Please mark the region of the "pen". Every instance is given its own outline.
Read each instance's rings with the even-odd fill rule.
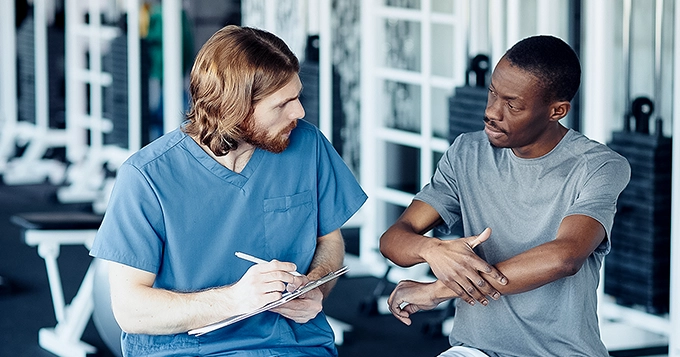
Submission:
[[[268,262],[264,260],[245,253],[236,251],[235,254],[237,257],[257,264],[266,263]],[[302,274],[301,274],[296,271],[293,271],[289,273],[295,276],[302,276]]]

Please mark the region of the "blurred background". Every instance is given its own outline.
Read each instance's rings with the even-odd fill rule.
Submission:
[[[621,196],[612,234],[613,249],[606,259],[600,289],[600,317],[602,336],[612,356],[680,356],[680,233],[672,223],[680,218],[678,146],[671,139],[680,129],[680,87],[680,35],[680,6],[669,0],[187,0],[0,0],[0,301],[0,356],[118,356],[118,329],[108,307],[102,269],[87,254],[120,164],[132,153],[180,124],[187,105],[187,76],[197,50],[216,31],[229,23],[267,29],[284,39],[301,61],[302,99],[308,121],[320,127],[370,195],[366,204],[343,228],[351,272],[341,278],[326,305],[341,356],[434,356],[446,348],[453,310],[450,304],[417,316],[412,327],[404,326],[386,312],[386,296],[400,279],[432,280],[428,267],[396,268],[378,252],[378,238],[429,180],[440,157],[459,133],[482,129],[488,79],[497,60],[517,41],[533,34],[551,34],[566,40],[580,56],[583,70],[582,85],[563,124],[605,144],[628,158],[632,168],[631,182]]]

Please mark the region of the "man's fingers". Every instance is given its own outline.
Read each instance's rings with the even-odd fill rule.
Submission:
[[[286,289],[287,291],[291,292],[306,285],[309,281],[309,280],[306,276],[302,275],[300,276],[294,276],[293,275],[294,279],[292,282],[288,282]]]
[[[442,279],[442,282],[450,289],[461,299],[465,301],[471,305],[475,305],[475,300],[477,299],[473,296],[476,290],[473,286],[472,289],[464,286],[456,280],[452,279]],[[478,291],[477,294],[478,296],[482,296]]]
[[[267,268],[271,270],[279,270],[287,272],[296,272],[297,267],[294,263],[290,262],[283,262],[275,259],[263,264],[267,264]]]
[[[407,325],[411,325],[410,315],[418,311],[417,307],[414,306],[404,301],[397,303],[395,299],[391,301],[388,301],[389,307],[390,312],[399,320],[403,323]],[[415,309],[417,311],[411,311]]]
[[[484,263],[482,266],[476,267],[477,271],[468,275],[467,277],[471,285],[484,296],[488,296],[495,300],[500,299],[500,292],[491,285],[488,281],[495,281],[499,284],[503,285],[507,285],[507,278],[491,265]],[[482,302],[478,297],[472,294],[478,301]]]
[[[480,279],[484,280],[489,278],[497,282],[502,285],[506,285],[508,281],[507,279],[500,271],[490,264],[485,263],[476,269],[483,274],[488,276],[488,278],[480,277]],[[479,284],[483,282],[477,281]]]
[[[411,322],[410,318],[406,317],[403,317],[393,313],[394,316],[403,323],[408,326],[412,325],[411,324]]]
[[[481,289],[473,284],[471,280],[467,279],[467,283],[459,284],[461,292],[459,296],[470,305],[475,305],[476,301],[480,302],[484,306],[488,305],[488,300],[485,295],[484,291],[480,290]]]
[[[469,270],[466,275],[460,275],[449,280],[442,279],[442,282],[458,296],[469,304],[474,306],[476,302],[478,302],[485,306],[488,305],[488,296],[495,300],[499,299],[501,294],[476,271],[472,270]]]
[[[387,301],[389,310],[398,320],[407,325],[411,324],[410,316],[411,312],[407,308],[413,308],[402,296],[401,290],[402,282],[399,283],[395,289],[389,296]]]
[[[481,263],[484,264],[476,268],[478,271],[487,275],[492,279],[503,285],[507,285],[507,278],[503,274],[490,264],[486,263]],[[476,236],[472,236],[467,238],[466,242],[469,247],[473,249],[490,238],[491,232],[491,228],[487,227],[480,234]],[[474,280],[478,286],[483,287],[484,285],[484,280]],[[486,294],[493,297],[495,294],[491,294],[491,291],[487,291]],[[499,292],[495,291],[496,294]]]
[[[474,283],[479,290],[486,296],[488,296],[497,301],[500,297],[500,292],[499,292],[495,289],[482,278],[478,278],[476,282],[474,282]]]
[[[265,289],[267,293],[272,292],[276,292],[280,293],[286,291],[286,284],[280,281],[274,281],[267,283],[263,284],[263,288]]]
[[[491,228],[487,227],[478,235],[467,238],[467,244],[473,249],[485,241],[490,237],[491,233]]]
[[[278,270],[273,270],[271,271],[266,271],[260,274],[260,280],[264,282],[271,281],[278,281],[283,282],[287,284],[293,284],[293,286],[298,287],[304,285],[309,280],[305,277],[301,276],[296,276],[286,271]]]

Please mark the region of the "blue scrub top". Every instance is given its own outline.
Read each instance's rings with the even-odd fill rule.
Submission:
[[[155,287],[176,291],[191,292],[235,283],[252,264],[235,257],[234,252],[241,251],[269,260],[293,261],[301,272],[307,272],[315,251],[317,238],[340,228],[365,202],[366,196],[353,175],[331,145],[315,126],[301,120],[291,135],[291,143],[284,152],[277,155],[257,148],[241,173],[236,173],[219,164],[188,136],[179,130],[168,133],[133,155],[119,168],[107,211],[90,254],[96,257],[117,262],[156,274]],[[322,312],[307,324],[298,324],[275,313],[266,312],[199,337],[182,334],[169,336],[123,335],[123,349],[134,355],[177,355],[208,355],[221,352],[250,351],[249,356],[272,355],[335,355],[334,336]]]

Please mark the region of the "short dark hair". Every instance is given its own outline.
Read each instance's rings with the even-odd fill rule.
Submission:
[[[575,95],[580,85],[581,69],[578,57],[573,49],[566,43],[557,37],[545,35],[539,35],[524,38],[507,51],[504,56],[511,64],[535,75],[542,84],[546,95],[545,100],[549,102],[554,101],[571,101]]]

